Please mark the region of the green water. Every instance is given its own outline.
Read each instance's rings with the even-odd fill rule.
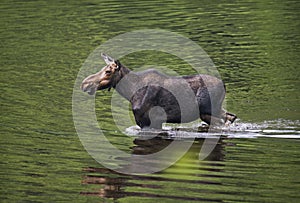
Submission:
[[[126,202],[206,202],[299,202],[300,179],[299,122],[300,97],[299,92],[300,19],[299,18],[299,1],[248,1],[240,2],[220,1],[215,3],[206,1],[90,1],[6,1],[0,3],[0,11],[1,121],[1,187],[0,196],[1,202],[105,202],[109,201]],[[197,159],[202,140],[196,141],[182,160],[166,170],[156,174],[129,176],[118,174],[102,167],[84,149],[75,131],[72,116],[72,95],[74,83],[78,72],[85,60],[95,48],[110,39],[120,34],[141,29],[163,29],[177,33],[191,39],[203,48],[212,59],[227,86],[226,108],[230,111],[236,113],[240,119],[237,124],[240,135],[222,139],[209,158],[203,161]],[[137,153],[136,149],[152,151],[151,145],[136,144],[133,137],[129,137],[117,130],[113,123],[110,111],[110,99],[112,92],[104,92],[97,95],[96,110],[101,127],[107,132],[108,139],[119,148],[130,153]],[[156,53],[160,57],[153,57],[153,52],[134,53],[122,59],[123,63],[129,67],[137,67],[146,63],[165,65],[183,75],[193,74],[192,69],[179,67],[178,60],[172,60],[162,53]],[[259,129],[259,136],[252,140],[243,129]]]

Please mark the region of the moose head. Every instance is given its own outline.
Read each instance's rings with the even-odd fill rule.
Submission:
[[[121,78],[120,70],[121,66],[120,62],[103,53],[101,55],[107,65],[100,70],[100,71],[96,73],[91,75],[84,79],[81,85],[81,89],[91,95],[94,95],[97,90],[101,90],[106,89],[110,90],[112,88],[110,87],[115,87],[118,82]]]

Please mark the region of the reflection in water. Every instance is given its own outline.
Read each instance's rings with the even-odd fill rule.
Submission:
[[[198,192],[199,184],[206,185],[222,185],[220,181],[214,179],[218,177],[217,173],[223,172],[223,162],[225,154],[224,148],[224,144],[221,139],[210,155],[204,161],[199,161],[199,153],[203,143],[204,139],[195,139],[192,145],[188,152],[177,162],[172,166],[165,170],[154,174],[144,175],[125,175],[106,168],[94,168],[88,167],[83,170],[89,174],[84,177],[83,184],[94,184],[99,185],[99,189],[93,191],[81,192],[82,195],[94,196],[98,196],[102,198],[110,198],[117,199],[130,196],[137,197],[150,197],[187,200],[213,200],[198,196],[184,195],[185,191],[184,185],[188,185],[190,187],[190,191]],[[175,140],[167,139],[158,136],[148,140],[135,138],[134,142],[135,146],[132,147],[132,155],[140,155],[151,154],[162,150]],[[158,190],[167,190],[169,184],[176,186],[174,190],[181,188],[175,194],[171,192],[161,193],[153,191]],[[193,185],[198,186],[193,189]],[[220,201],[217,199],[212,199],[215,201]]]
[[[260,123],[245,123],[239,122],[223,130],[221,138],[210,155],[204,160],[199,160],[199,154],[204,142],[203,136],[213,136],[213,133],[198,133],[185,131],[184,137],[173,137],[173,130],[165,131],[171,135],[161,134],[147,140],[143,135],[133,140],[134,146],[130,147],[132,155],[148,155],[161,151],[173,142],[192,142],[191,147],[184,156],[173,165],[160,172],[144,175],[126,175],[101,167],[89,167],[84,169],[85,175],[81,183],[91,186],[87,190],[80,193],[83,197],[98,197],[113,200],[122,200],[130,202],[144,200],[163,202],[169,200],[189,201],[230,202],[264,202],[268,200],[288,200],[293,201],[300,197],[294,193],[300,182],[298,174],[299,169],[299,151],[297,143],[299,142],[299,121],[277,120]],[[138,165],[138,160],[131,162],[125,159],[126,163],[131,163],[133,167],[147,167],[142,164]],[[155,160],[147,160],[147,163],[155,163]],[[124,168],[130,168],[130,165],[123,165]],[[280,136],[285,139],[272,138]],[[273,191],[282,191],[276,193]]]
[[[94,174],[86,176],[82,182],[84,184],[98,184],[102,186],[102,188],[97,190],[98,191],[90,192],[81,192],[82,195],[90,195],[108,198],[112,198],[117,199],[125,196],[127,195],[123,193],[121,188],[125,186],[127,181],[126,180],[127,178],[121,176],[111,177],[105,175],[109,174],[111,175],[115,174],[117,175],[119,174],[109,169],[103,168],[86,168],[83,170]],[[101,174],[102,175],[97,175],[97,173]]]

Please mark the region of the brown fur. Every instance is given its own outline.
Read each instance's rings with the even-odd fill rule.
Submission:
[[[235,115],[222,109],[222,105],[225,95],[225,88],[223,82],[219,79],[215,77],[207,75],[198,75],[178,77],[170,77],[152,69],[136,73],[131,71],[119,62],[104,54],[102,56],[108,65],[104,67],[97,73],[89,76],[83,80],[81,87],[82,90],[92,95],[98,90],[116,88],[117,92],[130,101],[137,125],[142,128],[146,127],[155,128],[161,128],[163,122],[174,123],[190,122],[199,118],[209,124],[233,123],[236,118]],[[192,95],[188,94],[188,90],[192,91]],[[184,101],[178,101],[182,96]]]

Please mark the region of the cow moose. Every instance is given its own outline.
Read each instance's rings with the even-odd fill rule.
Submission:
[[[235,115],[226,111],[222,108],[222,104],[225,97],[225,85],[221,80],[213,76],[202,74],[176,77],[174,76],[168,76],[154,69],[138,72],[134,72],[123,65],[120,62],[105,54],[100,54],[107,65],[98,72],[87,77],[83,81],[81,85],[81,89],[91,95],[95,94],[97,90],[101,90],[114,88],[119,94],[127,99],[131,104],[136,123],[143,129],[148,128],[161,129],[163,123],[184,123],[193,121],[199,118],[203,121],[210,125],[231,124],[237,117]]]

